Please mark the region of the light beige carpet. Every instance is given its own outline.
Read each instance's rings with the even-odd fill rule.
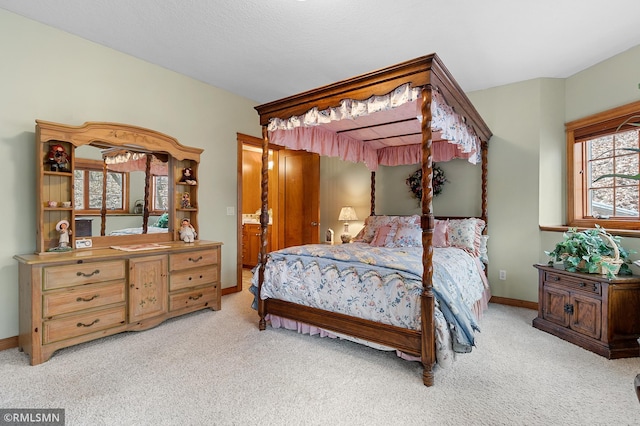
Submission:
[[[633,379],[640,370],[640,358],[610,361],[531,327],[535,311],[492,304],[482,320],[476,348],[469,354],[460,355],[452,369],[436,369],[435,386],[428,388],[422,385],[420,364],[399,359],[394,355],[345,341],[311,337],[284,330],[257,331],[257,315],[250,307],[251,296],[248,291],[223,297],[223,311],[203,311],[169,321],[153,329],[113,336],[56,352],[49,362],[29,367],[27,356],[14,349],[0,352],[0,408],[65,408],[67,425],[513,425],[640,425],[640,407],[633,389]]]

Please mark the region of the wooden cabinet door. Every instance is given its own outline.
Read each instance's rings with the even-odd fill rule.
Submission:
[[[166,254],[129,259],[129,321],[130,323],[161,315],[167,312],[167,289],[168,259]]]
[[[568,327],[570,323],[570,314],[565,310],[565,306],[569,303],[570,295],[568,291],[549,285],[545,285],[543,297],[543,318],[547,320],[555,323],[564,327]]]
[[[261,237],[261,226],[254,224],[243,224],[242,242],[243,246],[242,254],[243,258],[242,257],[243,266],[248,267],[253,267],[257,265],[259,260]],[[267,254],[272,250],[272,245],[271,224],[267,228]]]
[[[570,328],[580,333],[599,340],[601,333],[601,300],[584,295],[574,293],[572,295],[570,303],[573,307],[573,312],[571,316],[571,321]]]

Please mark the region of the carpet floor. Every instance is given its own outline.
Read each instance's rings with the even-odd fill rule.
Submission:
[[[246,290],[223,297],[221,311],[201,311],[171,320],[147,331],[125,333],[57,351],[48,362],[30,367],[27,356],[16,349],[0,351],[0,408],[65,408],[66,425],[461,425],[640,425],[640,407],[634,391],[633,379],[640,370],[640,358],[608,360],[530,326],[536,312],[527,309],[491,304],[482,320],[476,348],[469,354],[459,355],[451,368],[435,368],[435,386],[427,388],[422,384],[420,363],[401,360],[394,353],[380,351],[346,341],[300,335],[291,331],[268,328],[260,333],[257,326],[257,313],[250,308],[251,294]]]

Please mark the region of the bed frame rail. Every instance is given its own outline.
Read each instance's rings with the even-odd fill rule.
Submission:
[[[422,345],[420,332],[375,322],[343,314],[331,312],[316,308],[299,305],[276,299],[265,299],[266,311],[270,314],[305,323],[334,332],[344,334],[394,348],[413,356],[419,357]]]

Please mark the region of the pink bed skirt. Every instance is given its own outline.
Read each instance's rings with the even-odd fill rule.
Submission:
[[[297,321],[271,314],[267,314],[265,319],[270,322],[273,328],[282,328],[290,330],[294,330],[301,334],[318,335],[321,337],[339,338],[343,335],[336,334],[330,331],[302,322]],[[355,341],[380,350],[395,350],[397,355],[401,358],[410,361],[421,361],[420,357],[413,356],[392,348],[348,336],[343,336],[350,340]],[[481,319],[484,311],[488,308],[488,304],[491,297],[490,289],[486,287],[481,299],[476,302],[472,307],[473,313],[478,323]]]

